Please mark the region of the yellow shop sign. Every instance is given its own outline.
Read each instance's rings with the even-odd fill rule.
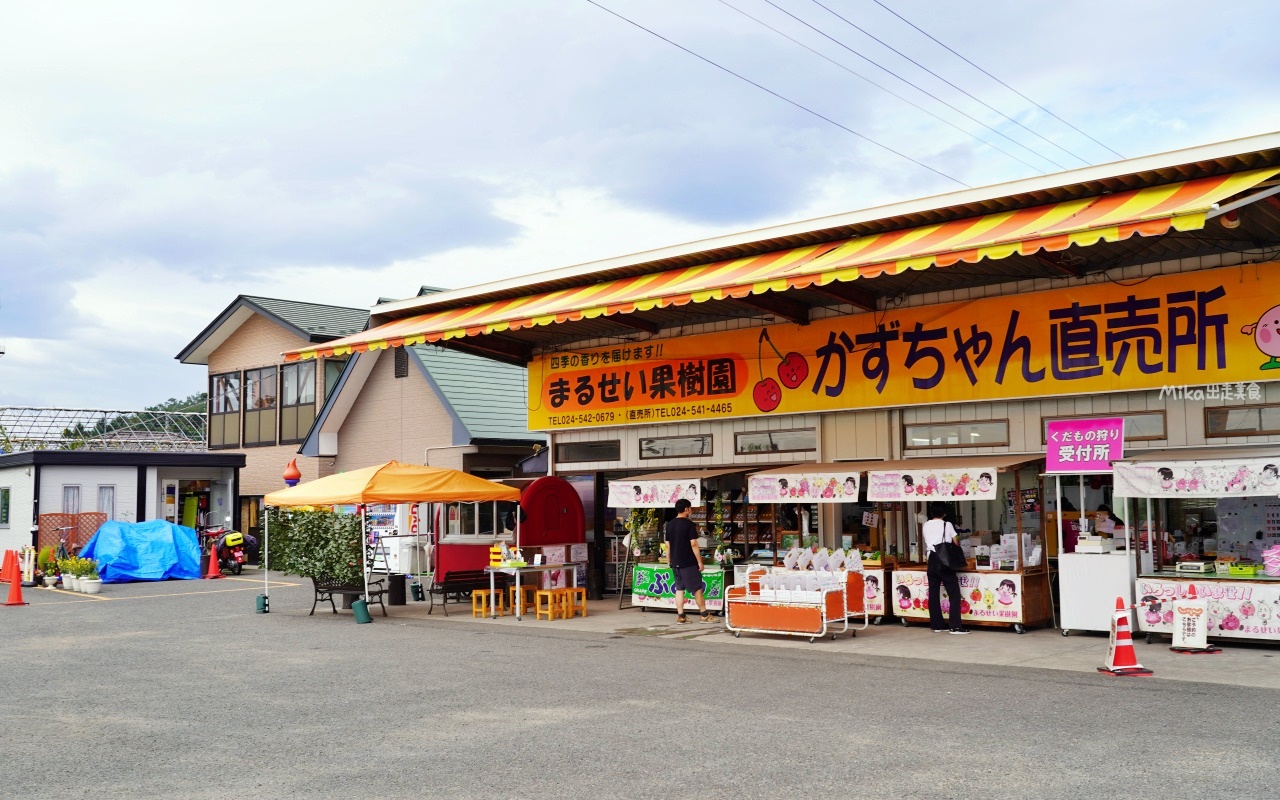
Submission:
[[[1280,379],[1280,335],[1280,265],[1268,263],[1031,293],[823,319],[804,326],[788,324],[541,355],[529,365],[529,425],[534,431],[941,403],[999,400]]]

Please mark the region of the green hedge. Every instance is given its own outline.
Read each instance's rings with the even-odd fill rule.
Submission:
[[[297,576],[341,581],[354,584],[363,581],[361,557],[361,521],[357,515],[335,513],[328,511],[293,511],[268,508],[267,512],[269,528],[268,554],[270,568]]]

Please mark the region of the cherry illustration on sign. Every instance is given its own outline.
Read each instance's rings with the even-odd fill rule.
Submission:
[[[802,354],[793,351],[783,355],[774,344],[769,336],[767,329],[763,329],[759,338],[757,359],[762,377],[753,390],[753,399],[758,409],[767,412],[775,410],[781,402],[781,389],[779,383],[789,389],[794,389],[800,386],[808,376],[809,368],[807,361]],[[764,342],[769,342],[770,347],[781,362],[777,369],[778,381],[771,377],[764,377],[762,354]]]

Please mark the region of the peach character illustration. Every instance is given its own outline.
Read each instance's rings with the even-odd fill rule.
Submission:
[[[1254,336],[1255,346],[1265,355],[1269,357],[1268,361],[1258,368],[1265,370],[1280,369],[1280,305],[1276,305],[1264,312],[1255,323],[1241,327],[1241,333]]]

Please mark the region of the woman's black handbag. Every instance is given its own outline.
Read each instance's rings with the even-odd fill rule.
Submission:
[[[953,541],[944,541],[934,547],[934,551],[941,565],[952,571],[963,571],[967,566],[967,561],[962,548]],[[955,534],[954,528],[948,523],[947,527]]]

